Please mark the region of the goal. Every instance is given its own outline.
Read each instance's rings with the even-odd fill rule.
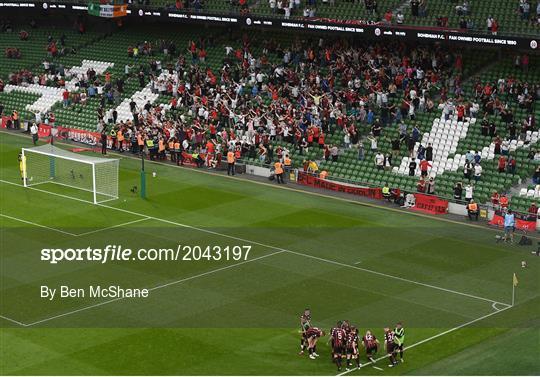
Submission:
[[[74,190],[85,195],[76,194],[78,198],[95,204],[113,200],[118,198],[118,178],[119,160],[83,155],[62,149],[50,144],[22,149],[22,171],[24,186],[27,187],[45,184],[51,184],[67,187],[61,193],[69,196]]]

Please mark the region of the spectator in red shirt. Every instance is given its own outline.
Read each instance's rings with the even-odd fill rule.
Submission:
[[[499,196],[498,192],[494,191],[491,197],[491,202],[495,209],[498,209],[499,205],[499,200],[500,196]]]
[[[207,55],[206,50],[204,48],[200,48],[198,54],[199,62],[204,63]]]
[[[417,191],[421,193],[424,193],[426,188],[426,184],[424,179],[425,178],[421,177],[417,184]]]
[[[420,163],[421,176],[425,178],[428,174],[428,170],[432,165],[425,159],[423,159]]]
[[[494,19],[492,23],[491,29],[492,35],[497,35],[498,30],[499,26],[497,20]]]
[[[388,9],[384,16],[385,21],[390,24],[392,21],[393,15],[391,10],[389,9]]]
[[[459,104],[461,105],[458,105],[456,110],[457,112],[458,121],[461,122],[464,120],[465,110],[465,106],[464,108],[463,104]]]
[[[498,163],[498,169],[499,173],[503,173],[505,171],[506,165],[506,157],[501,155],[499,158]]]
[[[67,107],[69,103],[69,92],[66,88],[62,93],[63,99],[63,103],[64,107]]]
[[[501,196],[500,197],[499,202],[502,209],[508,208],[509,202],[509,201],[508,197],[504,194]]]

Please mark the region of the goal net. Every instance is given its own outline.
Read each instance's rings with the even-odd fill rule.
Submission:
[[[66,187],[64,194],[69,195],[71,190],[67,187],[86,193],[82,198],[96,204],[118,198],[118,178],[119,160],[83,155],[64,150],[53,145],[48,144],[40,146],[22,149],[24,186],[26,187],[44,184],[52,184]]]

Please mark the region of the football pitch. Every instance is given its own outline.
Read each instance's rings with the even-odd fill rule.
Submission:
[[[293,190],[294,184],[281,187],[148,162],[147,199],[143,200],[132,188],[139,185],[140,161],[127,156],[120,159],[120,199],[97,205],[88,203],[84,192],[47,183],[28,188],[22,187],[17,158],[20,148],[32,146],[29,139],[0,132],[0,213],[1,233],[0,266],[0,373],[12,375],[337,375],[325,336],[318,342],[318,360],[298,355],[300,345],[299,318],[306,306],[312,310],[313,325],[328,331],[339,320],[348,320],[364,333],[369,328],[382,341],[383,328],[402,321],[406,330],[405,362],[390,370],[381,349],[375,365],[369,364],[361,352],[363,367],[340,373],[350,375],[453,375],[457,374],[500,375],[539,375],[540,342],[540,261],[524,247],[496,244],[493,230]],[[147,298],[73,297],[41,297],[42,287],[68,286],[75,291],[91,286],[148,289]],[[44,260],[42,249],[108,248],[135,251],[123,260]],[[513,272],[519,277],[515,306],[511,306]],[[521,269],[521,261],[526,261],[529,267]]]

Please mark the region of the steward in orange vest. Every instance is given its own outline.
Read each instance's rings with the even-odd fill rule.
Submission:
[[[228,167],[227,174],[230,175],[234,176],[235,174],[235,165],[236,159],[234,151],[230,150],[229,150],[227,154],[227,159]]]
[[[468,216],[470,220],[474,220],[478,221],[479,215],[479,209],[478,204],[473,201],[475,200],[471,200],[467,207]]]
[[[284,182],[283,176],[284,170],[283,165],[280,161],[276,161],[274,165],[274,170],[278,185],[279,184],[283,184]]]

